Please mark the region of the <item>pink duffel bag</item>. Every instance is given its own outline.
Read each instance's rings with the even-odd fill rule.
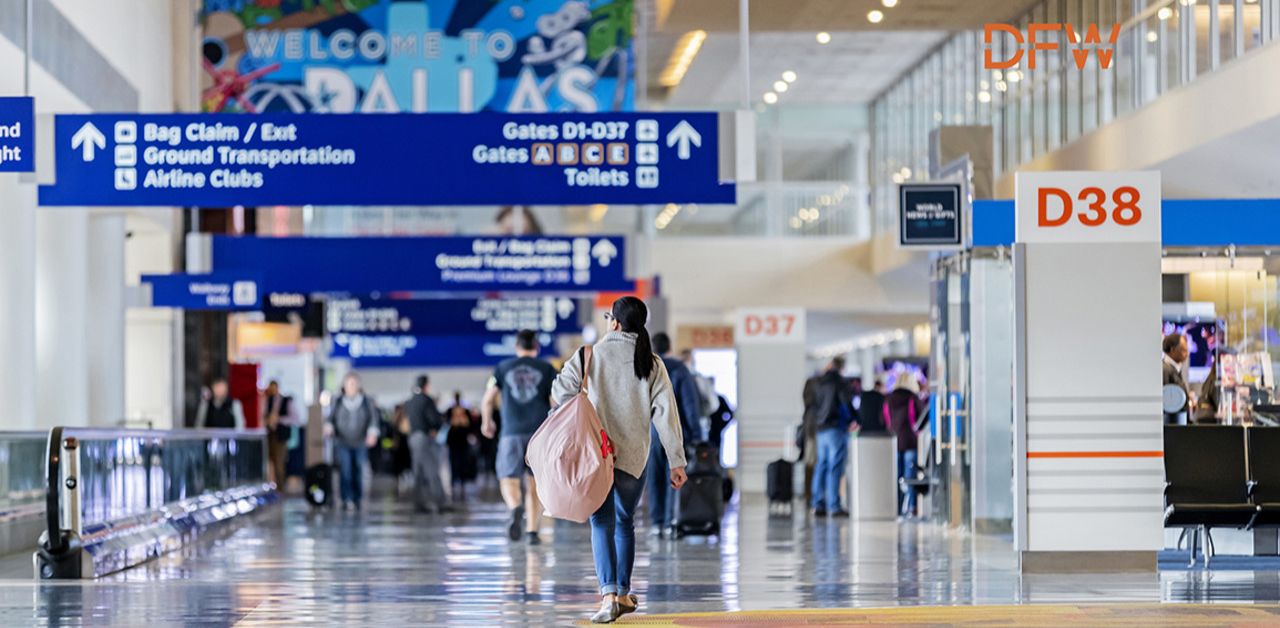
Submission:
[[[614,451],[597,413],[587,395],[591,347],[581,349],[582,383],[580,392],[552,412],[530,439],[525,459],[536,480],[536,492],[546,511],[553,517],[583,523],[604,503],[612,488],[614,472]]]

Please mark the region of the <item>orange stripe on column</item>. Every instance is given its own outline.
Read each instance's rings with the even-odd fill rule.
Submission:
[[[1027,458],[1163,458],[1163,451],[1044,451],[1042,452],[1027,452]]]
[[[739,443],[739,448],[779,448],[784,446],[786,442],[778,440],[780,441],[743,441]]]

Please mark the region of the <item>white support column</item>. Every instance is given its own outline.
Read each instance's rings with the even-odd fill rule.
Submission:
[[[89,389],[86,324],[88,316],[88,225],[88,210],[81,208],[40,210],[36,215],[35,294],[36,394],[39,412],[36,428],[46,428],[55,425],[87,425],[89,421]]]
[[[737,412],[739,451],[737,479],[743,493],[763,493],[766,487],[766,466],[781,456],[803,414],[802,391],[808,375],[805,366],[805,311],[798,308],[752,308],[738,311],[734,337],[737,350],[738,386],[738,408]],[[797,475],[803,476],[802,467],[797,466]]]
[[[1156,552],[1162,545],[1163,422],[1156,327],[1161,318],[1161,189],[1159,172],[1021,172],[1016,175],[1014,434],[1015,493],[1014,532],[1023,572],[1133,569],[1156,570]]]
[[[89,422],[94,425],[109,426],[118,425],[120,420],[125,418],[124,384],[125,366],[125,296],[124,281],[126,217],[119,213],[94,213],[89,217],[88,280],[88,298],[92,308],[92,315],[87,318],[88,388]]]
[[[36,222],[36,184],[21,183],[17,174],[0,173],[0,201],[4,209],[4,225],[0,232],[0,290],[4,303],[0,310],[0,379],[0,398],[5,399],[6,413],[3,423],[5,429],[32,429],[37,428],[36,392],[35,289]]]

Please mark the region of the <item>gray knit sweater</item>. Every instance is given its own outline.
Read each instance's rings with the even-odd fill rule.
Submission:
[[[637,478],[641,477],[647,463],[650,444],[650,422],[654,425],[667,455],[671,468],[684,467],[686,462],[679,418],[670,380],[662,361],[654,356],[654,370],[646,381],[636,378],[633,365],[636,335],[624,332],[609,332],[594,346],[588,381],[588,396],[601,419],[616,452],[615,467]],[[580,358],[577,352],[565,363],[553,386],[552,397],[557,405],[566,402],[579,392],[582,378]]]

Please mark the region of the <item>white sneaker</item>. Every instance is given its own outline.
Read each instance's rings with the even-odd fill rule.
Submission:
[[[597,624],[613,623],[620,615],[620,607],[615,601],[603,600],[600,608],[596,613],[591,616],[590,621]]]

